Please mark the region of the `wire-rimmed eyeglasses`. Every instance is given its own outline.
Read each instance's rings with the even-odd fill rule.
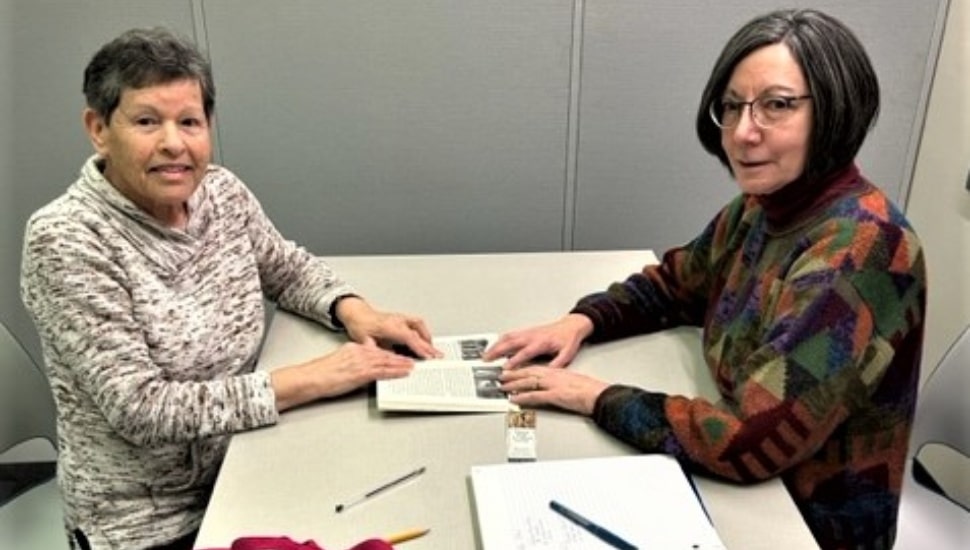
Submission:
[[[727,99],[715,100],[709,107],[710,116],[717,126],[723,129],[730,129],[736,127],[742,117],[745,106],[750,106],[752,120],[760,128],[767,129],[784,121],[797,109],[800,101],[810,99],[812,95],[788,96],[771,95],[757,98],[750,101],[738,101]]]

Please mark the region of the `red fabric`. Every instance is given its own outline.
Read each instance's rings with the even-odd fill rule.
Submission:
[[[313,541],[297,542],[287,537],[242,537],[235,540],[229,548],[211,548],[206,550],[326,550]],[[384,540],[378,539],[368,539],[354,545],[346,550],[393,550],[392,546]]]

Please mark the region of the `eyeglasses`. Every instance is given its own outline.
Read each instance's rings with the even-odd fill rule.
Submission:
[[[764,129],[777,125],[790,117],[798,107],[798,103],[802,100],[812,99],[812,95],[801,95],[799,96],[770,96],[760,97],[750,101],[737,101],[726,99],[716,100],[711,103],[709,110],[710,116],[717,126],[723,129],[730,129],[736,127],[743,114],[744,106],[750,106],[752,119],[757,126]]]

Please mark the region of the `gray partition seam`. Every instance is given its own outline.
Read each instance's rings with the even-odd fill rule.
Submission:
[[[916,108],[916,117],[907,150],[906,160],[903,169],[903,180],[900,186],[898,203],[905,211],[908,207],[916,164],[924,132],[929,101],[933,83],[942,47],[942,39],[949,13],[950,0],[941,0],[938,9],[937,16],[930,41],[928,56],[923,75],[922,84]],[[970,191],[970,174],[968,174],[967,187]]]
[[[189,0],[194,38],[199,48],[206,57],[212,62],[211,58],[208,31],[206,23],[205,4],[205,0]],[[218,164],[223,164],[223,160],[222,142],[218,118],[216,118],[211,129],[212,149],[212,162]],[[218,93],[219,85],[218,78],[216,81],[216,88]],[[213,71],[215,74],[216,70],[213,66]],[[216,110],[218,111],[218,100]]]
[[[573,250],[576,212],[576,194],[577,186],[580,104],[582,68],[583,25],[585,17],[585,0],[575,0],[574,6],[570,66],[569,94],[564,192],[563,199],[563,215],[562,250]]]

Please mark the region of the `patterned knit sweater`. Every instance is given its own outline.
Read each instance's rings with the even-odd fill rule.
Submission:
[[[829,181],[801,188],[808,198],[739,196],[724,208],[693,242],[665,253],[661,263],[580,301],[573,311],[590,316],[595,326],[591,341],[610,339],[683,325],[703,326],[703,354],[721,396],[717,403],[616,385],[607,389],[597,401],[593,416],[600,427],[643,451],[671,453],[695,470],[747,484],[780,474],[821,548],[889,549],[894,539],[899,497],[919,377],[926,285],[923,251],[913,229],[882,192],[863,179],[853,165]]]
[[[231,433],[276,423],[278,414],[267,371],[253,372],[264,326],[264,296],[284,307],[333,327],[328,308],[335,297],[352,292],[323,262],[280,236],[243,183],[223,167],[211,166],[189,203],[190,219],[185,231],[164,227],[129,201],[104,179],[94,156],[83,166],[79,179],[65,194],[31,216],[26,229],[21,281],[22,297],[41,337],[46,366],[58,410],[59,465],[58,479],[66,503],[66,526],[83,530],[94,549],[139,549],[171,541],[197,528]]]

